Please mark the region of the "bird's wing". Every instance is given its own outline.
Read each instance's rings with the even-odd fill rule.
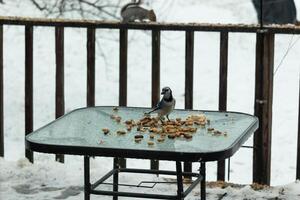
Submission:
[[[164,103],[162,99],[156,106],[154,109],[147,113],[149,114],[153,112],[162,108]]]

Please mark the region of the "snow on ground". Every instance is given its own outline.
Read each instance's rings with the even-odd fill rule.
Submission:
[[[0,199],[61,199],[70,195],[69,199],[82,199],[83,195],[82,191],[83,159],[77,156],[66,156],[66,164],[53,162],[55,156],[35,153],[35,162],[33,166],[24,159],[24,26],[4,26],[4,76],[5,158],[0,160]],[[223,199],[273,199],[277,197],[283,199],[299,199],[299,182],[295,183],[296,146],[299,75],[299,65],[298,57],[300,50],[299,35],[278,35],[275,39],[276,44],[275,55],[275,67],[278,66],[287,49],[290,41],[297,42],[289,53],[274,77],[274,99],[272,149],[272,167],[271,184],[279,186],[261,191],[254,191],[248,186],[242,188],[208,189],[208,199],[215,199],[217,195],[227,194]],[[169,0],[163,1],[155,0],[152,7],[157,11],[159,19],[166,21],[195,22],[250,23],[256,23],[256,16],[250,0],[207,1],[203,0]],[[255,34],[231,33],[229,39],[228,110],[253,113],[255,58]],[[38,128],[55,119],[55,79],[54,28],[39,27],[34,29],[34,129]],[[195,36],[194,87],[194,109],[217,109],[218,93],[219,33],[196,32]],[[129,31],[128,84],[128,106],[150,106],[151,102],[151,38],[149,32]],[[65,29],[65,76],[66,112],[86,105],[86,29]],[[97,30],[96,89],[96,105],[117,105],[118,101],[118,31]],[[161,52],[161,86],[167,85],[173,88],[178,108],[184,108],[184,32],[163,32]],[[248,184],[252,182],[252,152],[248,149],[240,149],[231,160],[230,182]],[[26,0],[5,0],[6,4],[0,6],[0,15],[43,16]],[[91,162],[93,180],[109,170],[112,165],[112,159],[98,158]],[[208,181],[216,180],[216,163],[208,163],[207,168]],[[128,160],[128,166],[149,168],[149,161],[140,160]],[[174,162],[160,162],[161,169],[175,169]],[[170,190],[177,191],[175,186],[155,190],[155,191]],[[125,176],[121,179],[128,183],[131,179]],[[196,190],[188,199],[195,199]],[[296,0],[296,4],[300,6],[300,1]],[[249,138],[248,145],[253,143]],[[150,180],[158,178],[150,176]],[[195,165],[194,170],[199,166]]]

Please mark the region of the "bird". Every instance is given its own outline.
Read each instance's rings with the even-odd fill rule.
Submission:
[[[167,117],[168,121],[170,121],[169,116],[169,115],[173,110],[175,106],[176,102],[176,101],[172,94],[172,89],[171,91],[170,87],[164,87],[163,89],[162,87],[161,95],[163,95],[162,99],[160,101],[156,106],[154,109],[147,113],[146,114],[148,115],[154,112],[158,113],[158,116],[162,123],[162,117],[165,116]]]

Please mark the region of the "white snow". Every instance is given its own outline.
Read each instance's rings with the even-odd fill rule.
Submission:
[[[24,157],[24,26],[4,26],[4,76],[5,158],[0,160],[0,199],[45,199],[62,198],[64,194],[71,195],[68,199],[83,199],[83,192],[77,193],[82,190],[83,178],[83,158],[78,156],[66,156],[66,164],[54,162],[54,155],[35,153],[35,164],[30,164]],[[215,199],[219,195],[226,194],[223,199],[299,199],[300,191],[300,183],[295,181],[298,97],[299,89],[299,65],[300,43],[297,42],[286,57],[274,78],[273,126],[272,145],[272,166],[271,183],[274,187],[254,192],[248,185],[242,188],[208,189],[208,199]],[[154,0],[152,6],[157,12],[158,18],[165,21],[188,22],[241,23],[256,23],[256,16],[250,0],[207,1],[203,0],[168,0],[162,1]],[[230,33],[229,41],[228,110],[253,113],[255,60],[255,34]],[[55,79],[54,28],[34,28],[34,129],[51,122],[55,117]],[[219,33],[196,32],[195,37],[194,86],[194,109],[217,109],[218,101]],[[137,31],[129,31],[128,84],[128,106],[151,106],[151,38],[149,32]],[[86,105],[86,30],[66,28],[65,33],[65,76],[66,112]],[[118,31],[97,30],[96,89],[96,105],[118,105]],[[161,86],[167,85],[173,88],[178,108],[184,108],[184,32],[163,32],[161,51]],[[231,159],[231,175],[230,182],[248,184],[252,183],[252,151],[248,149],[240,149]],[[5,0],[5,5],[0,4],[0,15],[42,17],[42,13],[36,10],[28,0]],[[299,41],[299,35],[275,35],[275,68],[279,64],[287,49],[290,41]],[[97,158],[91,160],[92,180],[98,178],[111,168],[113,160],[106,158]],[[216,180],[216,163],[208,163],[207,168],[208,181]],[[128,166],[149,168],[149,161],[140,160],[128,160]],[[174,162],[160,162],[161,169],[175,169]],[[139,182],[139,179],[121,175],[122,182]],[[166,190],[176,191],[176,187],[172,185],[154,189],[158,192]],[[197,199],[197,188],[187,199]],[[158,177],[146,176],[152,181]],[[252,145],[252,138],[246,144]],[[300,1],[296,0],[296,5],[300,5]],[[110,199],[110,197],[101,197],[101,199]],[[198,164],[193,167],[197,170]]]

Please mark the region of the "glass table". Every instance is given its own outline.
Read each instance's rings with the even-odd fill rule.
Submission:
[[[183,137],[171,138],[165,137],[164,142],[158,142],[149,137],[154,137],[153,134],[138,131],[134,126],[130,132],[126,130],[125,120],[132,120],[137,121],[145,116],[143,114],[151,110],[147,108],[121,107],[114,110],[114,107],[106,106],[99,107],[81,108],[71,112],[42,127],[26,136],[26,148],[34,151],[47,153],[80,155],[84,155],[84,182],[85,200],[90,200],[90,194],[101,195],[111,195],[115,200],[120,196],[159,199],[184,199],[200,181],[201,183],[201,199],[205,200],[205,162],[222,160],[231,157],[252,134],[258,127],[258,119],[254,116],[248,114],[233,112],[201,111],[193,110],[174,110],[170,116],[173,119],[179,118],[184,119],[192,115],[205,115],[209,122],[203,126],[191,125],[197,129],[190,140]],[[123,192],[118,191],[118,174],[122,172],[131,173],[141,173],[173,175],[177,176],[177,195],[147,194],[143,193]],[[176,161],[176,171],[135,169],[127,168],[120,168],[118,161],[119,158],[126,158],[149,159]],[[90,171],[89,160],[91,156],[114,157],[114,167],[110,172],[93,184],[90,183]],[[200,163],[200,173],[182,172],[181,162],[196,162]],[[113,176],[113,191],[96,190],[97,187],[111,176]],[[183,185],[182,176],[196,177],[196,180],[183,192]],[[142,141],[135,141],[135,135],[143,135]],[[118,115],[121,119],[121,123],[111,118]],[[103,133],[103,128],[110,129],[108,134]],[[220,131],[215,133],[212,129]]]

